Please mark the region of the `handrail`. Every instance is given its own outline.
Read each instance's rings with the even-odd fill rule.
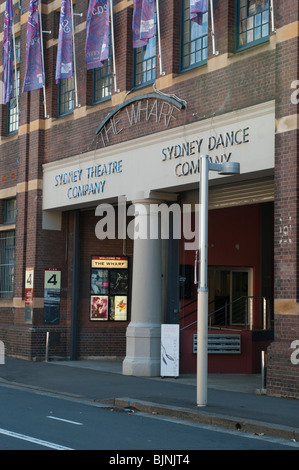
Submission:
[[[231,311],[231,307],[238,302],[245,300],[244,307],[244,312],[242,308],[242,315],[245,321],[236,322],[228,325],[231,327],[235,324],[239,326],[243,323],[246,328],[252,330],[254,326],[253,323],[253,300],[262,300],[261,310],[262,314],[262,329],[266,329],[270,326],[269,315],[269,308],[268,310],[269,300],[264,296],[242,296],[230,302],[208,314],[209,319],[218,312],[223,311]],[[189,316],[195,313],[197,311],[196,309],[181,317],[180,320],[184,319]],[[215,326],[210,325],[211,328],[215,328],[228,329],[226,322],[225,326],[221,325]],[[197,319],[195,321],[181,328],[183,330],[197,323]],[[186,305],[188,306],[197,303],[197,299],[193,301]],[[209,302],[210,305],[215,302],[215,300]]]

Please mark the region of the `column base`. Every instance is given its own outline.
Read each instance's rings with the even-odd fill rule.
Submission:
[[[123,375],[150,377],[160,376],[161,335],[161,324],[130,324],[127,329],[127,354],[123,362]]]

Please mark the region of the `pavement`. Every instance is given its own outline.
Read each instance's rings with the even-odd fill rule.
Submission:
[[[267,435],[290,440],[299,444],[299,399],[281,398],[268,396],[262,386],[261,375],[225,374],[209,374],[207,405],[203,407],[196,406],[196,397],[197,387],[195,374],[181,374],[178,378],[168,377],[138,377],[122,375],[122,361],[106,359],[38,362],[6,357],[5,364],[0,364],[0,384],[60,395],[71,399],[83,401],[94,406],[107,406],[130,413],[146,412],[186,420],[262,435]]]

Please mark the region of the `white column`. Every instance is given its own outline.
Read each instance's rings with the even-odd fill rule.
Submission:
[[[151,239],[149,235],[149,221],[157,222],[158,214],[150,214],[150,204],[157,202],[149,199],[145,200],[134,201],[135,215],[135,237],[134,241],[133,262],[132,297],[131,310],[131,321],[127,328],[126,339],[126,356],[123,362],[123,375],[146,376],[158,376],[160,373],[160,352],[162,313],[162,272],[161,241],[160,236],[155,239]]]

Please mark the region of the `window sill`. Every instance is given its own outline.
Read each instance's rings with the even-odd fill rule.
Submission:
[[[15,223],[11,223],[13,224],[0,224],[0,232],[7,231],[15,230],[16,226],[15,227]]]

